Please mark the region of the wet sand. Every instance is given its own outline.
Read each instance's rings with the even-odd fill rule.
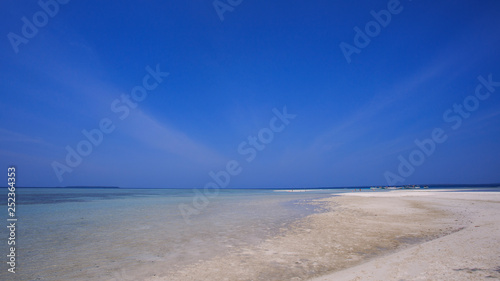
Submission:
[[[323,199],[316,203],[327,209],[324,213],[314,214],[297,222],[290,228],[256,246],[233,249],[227,254],[170,271],[162,271],[161,263],[156,263],[143,274],[149,276],[146,280],[342,280],[476,280],[500,278],[500,192],[446,192],[419,190],[403,191],[398,190],[389,192],[359,192]]]
[[[421,243],[403,250],[390,254],[379,256],[365,263],[321,277],[311,280],[315,281],[338,280],[496,280],[500,279],[500,192],[453,192],[399,191],[386,195],[406,201],[416,202],[437,208],[451,214],[445,221],[448,221],[446,225],[452,225],[451,229],[458,231],[427,242]],[[370,198],[377,200],[384,194],[378,194]],[[358,194],[355,196],[368,196]]]

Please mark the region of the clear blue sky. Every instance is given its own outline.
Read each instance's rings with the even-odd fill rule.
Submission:
[[[5,0],[1,3],[0,16],[2,39],[0,45],[0,167],[16,166],[18,186],[110,185],[128,187],[202,187],[212,180],[208,172],[224,170],[229,161],[237,161],[242,172],[231,177],[229,187],[297,187],[387,185],[387,171],[405,180],[399,184],[428,183],[500,183],[500,86],[481,86],[482,100],[475,96],[479,76],[500,82],[500,1],[399,1],[358,1],[231,1],[231,9],[219,16],[211,0],[181,1],[78,1],[48,6],[51,17],[34,1]],[[111,110],[113,102],[143,83],[147,66],[169,74],[125,115],[125,111]],[[355,26],[363,30],[374,18],[370,11],[388,10],[388,4],[393,10],[390,21],[378,30],[373,29],[371,41],[346,59],[340,46],[342,42],[355,47]],[[97,129],[104,118],[116,129],[104,136],[74,168],[67,165],[67,146],[76,149],[78,143],[87,139],[81,131]],[[250,145],[248,137],[266,133],[275,110],[282,111],[285,106],[288,113],[296,116],[260,150]],[[447,139],[427,154],[412,153],[417,163],[409,173],[397,172],[403,158],[408,160],[412,152],[419,149],[414,141],[432,138],[434,128],[442,129]],[[24,16],[33,25],[34,16],[40,26],[36,32],[25,27],[29,39],[23,35]],[[240,147],[256,151],[255,159],[247,161],[250,155],[237,152]],[[461,116],[453,107],[465,101],[470,103]]]

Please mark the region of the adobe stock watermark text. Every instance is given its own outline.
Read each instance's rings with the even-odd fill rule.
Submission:
[[[111,118],[106,117],[101,119],[98,124],[98,127],[90,130],[82,129],[83,139],[77,143],[74,147],[69,145],[65,147],[67,153],[64,161],[53,161],[51,165],[58,180],[62,182],[64,173],[70,173],[83,162],[83,159],[91,154],[94,148],[99,146],[103,141],[105,136],[113,132],[116,128]],[[119,120],[125,120],[129,115],[131,110],[137,108],[139,102],[143,102],[148,96],[148,92],[155,90],[158,86],[170,73],[160,71],[158,63],[154,69],[147,65],[145,69],[147,73],[142,80],[142,84],[132,88],[130,95],[124,94],[111,102],[110,107],[111,112],[117,116]]]
[[[441,128],[434,128],[431,133],[430,137],[426,138],[422,140],[418,139],[414,141],[416,148],[409,153],[406,157],[400,154],[398,157],[399,163],[396,173],[389,171],[384,172],[384,176],[388,185],[395,185],[399,183],[403,183],[406,179],[414,173],[417,167],[423,165],[426,160],[435,152],[438,144],[443,144],[449,139],[445,129]],[[450,108],[444,111],[442,116],[444,122],[449,124],[451,130],[458,130],[462,125],[465,119],[471,118],[473,112],[479,108],[481,103],[487,100],[496,90],[500,85],[500,81],[494,81],[490,73],[486,78],[482,76],[477,76],[478,83],[475,88],[474,94],[469,95],[463,99],[460,103],[456,103]]]

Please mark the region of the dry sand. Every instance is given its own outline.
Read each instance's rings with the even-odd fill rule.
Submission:
[[[162,271],[161,262],[147,269],[148,280],[316,280],[490,280],[500,277],[500,193],[492,192],[447,192],[413,190],[409,191],[371,192],[354,193],[322,200],[327,212],[312,215],[298,222],[290,229],[254,247],[235,249],[228,254],[170,271]]]
[[[460,231],[409,248],[389,255],[378,257],[368,262],[315,279],[312,281],[341,280],[494,280],[500,279],[500,193],[492,192],[460,192],[446,193],[442,192],[401,191],[388,194],[371,194],[372,199],[377,199],[383,196],[392,196],[407,200],[418,201],[424,204],[439,204],[440,208],[452,213],[456,220],[456,226],[463,227]],[[365,194],[355,194],[359,196],[368,196]]]

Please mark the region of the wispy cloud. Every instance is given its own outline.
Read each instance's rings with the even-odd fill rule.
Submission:
[[[37,145],[44,146],[45,148],[49,147],[51,148],[55,148],[57,147],[43,140],[42,138],[38,137],[29,136],[24,134],[15,132],[0,128],[0,142],[22,143],[33,145]]]
[[[388,111],[392,106],[405,99],[414,91],[431,80],[436,78],[446,69],[450,67],[452,61],[447,58],[439,60],[432,65],[423,69],[386,91],[379,92],[368,102],[361,106],[347,117],[337,122],[337,124],[331,127],[316,137],[307,150],[311,152],[322,153],[326,151],[332,151],[361,137],[367,135],[370,131],[378,129],[373,127],[373,119]],[[407,111],[411,110],[408,106],[403,109]]]
[[[130,117],[123,121],[125,123],[122,127],[125,133],[147,145],[160,151],[180,156],[182,158],[195,163],[210,166],[220,164],[228,160],[205,145],[193,139],[183,132],[168,125],[162,123],[140,110],[131,114]]]

